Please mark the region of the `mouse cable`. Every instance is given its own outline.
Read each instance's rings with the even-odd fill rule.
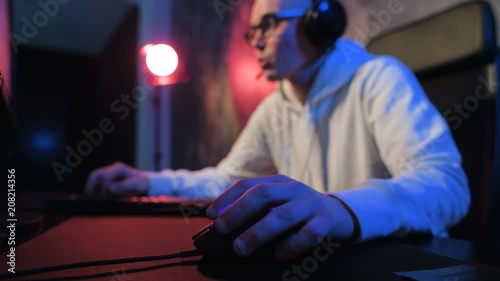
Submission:
[[[148,256],[129,258],[116,259],[110,260],[94,261],[74,263],[54,266],[44,267],[21,271],[18,272],[0,275],[0,279],[7,278],[5,277],[15,278],[28,275],[38,274],[51,272],[85,267],[100,266],[117,264],[126,263],[131,263],[148,261],[165,260],[177,258],[186,258],[190,257],[199,256],[203,253],[197,250],[192,250],[190,251],[185,251],[177,253],[165,255],[152,256]]]

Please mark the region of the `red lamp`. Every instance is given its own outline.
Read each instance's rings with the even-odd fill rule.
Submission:
[[[166,44],[146,44],[141,50],[141,54],[144,59],[144,65],[148,74],[148,81],[151,85],[158,86],[174,84],[186,81],[187,80],[186,75],[183,74],[183,68],[178,55],[174,48]]]
[[[141,50],[141,55],[143,58],[144,66],[147,77],[147,82],[153,86],[154,86],[153,97],[153,102],[155,117],[155,129],[154,138],[155,155],[154,166],[157,171],[161,170],[161,162],[165,155],[162,154],[161,145],[161,122],[170,122],[167,116],[162,117],[161,106],[162,97],[169,99],[168,89],[161,86],[165,86],[179,83],[187,81],[187,77],[184,73],[183,65],[180,61],[176,51],[171,46],[164,44],[146,44]]]

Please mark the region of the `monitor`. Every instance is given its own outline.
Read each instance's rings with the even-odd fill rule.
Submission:
[[[9,37],[10,29],[10,8],[8,0],[0,0],[0,84],[0,164],[1,171],[14,168],[15,152],[15,148],[14,146],[17,132],[15,128],[15,117],[13,108],[12,93],[12,79],[13,59],[11,55],[11,50]]]
[[[4,130],[12,127],[14,122],[12,114],[13,115],[11,93],[11,52],[9,36],[10,24],[9,20],[10,20],[9,4],[7,0],[0,0],[0,128]]]

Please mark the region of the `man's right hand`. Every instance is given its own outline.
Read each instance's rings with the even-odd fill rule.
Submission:
[[[145,172],[134,168],[120,162],[93,171],[89,176],[86,187],[86,193],[91,195],[102,196],[144,196],[147,194],[149,182]]]

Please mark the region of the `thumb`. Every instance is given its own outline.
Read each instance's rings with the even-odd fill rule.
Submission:
[[[143,178],[139,177],[131,177],[133,178],[129,178],[122,181],[111,184],[109,188],[109,192],[113,195],[118,195],[126,193],[130,193],[135,195],[140,194],[145,194],[147,191],[147,179],[145,183],[145,180]]]

